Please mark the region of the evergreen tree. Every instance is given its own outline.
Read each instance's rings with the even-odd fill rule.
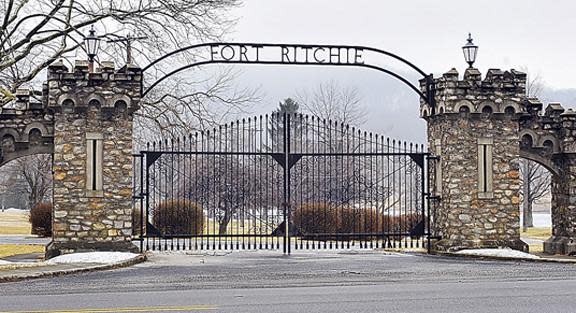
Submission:
[[[273,113],[269,123],[268,131],[271,137],[272,144],[268,149],[274,152],[281,152],[284,148],[284,120],[286,115],[294,116],[294,114],[299,113],[299,104],[291,98],[286,98],[283,102],[279,102],[279,107]],[[294,120],[292,120],[289,127],[290,134],[293,140],[299,136],[301,128],[301,124]]]

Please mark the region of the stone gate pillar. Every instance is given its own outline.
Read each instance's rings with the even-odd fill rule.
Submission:
[[[554,155],[552,159],[553,163],[559,170],[558,175],[552,175],[552,186],[551,191],[552,199],[551,203],[552,223],[552,237],[544,242],[544,252],[550,254],[559,254],[572,255],[576,254],[576,112],[570,109],[560,114],[561,126],[558,132],[558,136],[560,140],[560,145],[561,153]]]
[[[78,62],[71,73],[61,62],[50,66],[48,70],[48,79],[45,92],[47,109],[53,113],[54,123],[54,139],[53,172],[54,183],[53,194],[54,213],[52,242],[48,245],[46,255],[52,257],[60,254],[81,251],[137,251],[137,247],[132,244],[132,209],[131,205],[132,187],[132,123],[133,113],[138,109],[142,76],[139,68],[128,66],[116,71],[112,62],[102,62],[102,67],[94,73],[88,73],[88,64],[83,61]]]
[[[505,72],[495,69],[489,70],[484,81],[478,69],[470,68],[465,72],[463,81],[459,79],[458,72],[454,69],[434,80],[436,91],[436,104],[435,112],[425,103],[421,103],[421,116],[428,122],[428,137],[429,151],[438,156],[439,160],[436,164],[436,176],[433,191],[439,198],[433,219],[434,233],[442,238],[434,243],[435,249],[441,251],[453,251],[465,248],[498,247],[509,247],[521,250],[527,250],[527,245],[520,240],[519,193],[520,182],[518,166],[519,150],[518,117],[525,111],[521,104],[525,99],[526,74],[515,71]],[[423,90],[426,85],[422,82]]]

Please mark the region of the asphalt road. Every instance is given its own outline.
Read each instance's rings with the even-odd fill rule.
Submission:
[[[478,312],[576,312],[576,265],[566,264],[477,260],[429,256],[387,255],[380,253],[337,253],[331,252],[298,254],[290,257],[268,252],[243,252],[226,255],[158,255],[151,257],[150,261],[130,268],[14,283],[0,284],[0,311],[7,312],[192,312],[206,310],[213,312]]]

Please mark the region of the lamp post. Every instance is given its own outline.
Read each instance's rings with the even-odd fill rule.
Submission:
[[[464,55],[465,61],[469,64],[469,68],[472,68],[477,56],[478,46],[473,43],[473,40],[470,33],[468,37],[467,42],[462,48]]]
[[[85,37],[84,40],[85,45],[89,63],[89,72],[93,72],[94,68],[93,67],[94,60],[98,52],[100,43],[100,39],[96,36],[95,31],[93,26],[92,26],[89,32],[88,36]]]

